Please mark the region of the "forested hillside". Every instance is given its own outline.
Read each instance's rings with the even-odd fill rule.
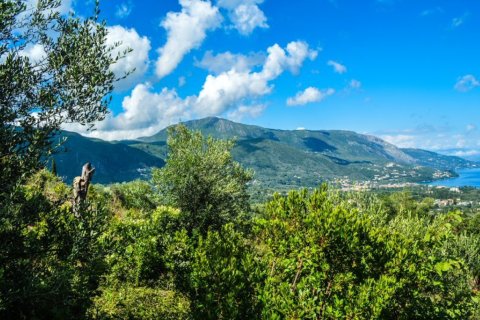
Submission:
[[[78,134],[64,131],[58,138],[60,141],[64,141],[54,157],[56,164],[58,173],[66,182],[70,183],[74,177],[80,175],[79,169],[85,162],[90,162],[98,169],[94,180],[99,183],[109,183],[131,181],[140,178],[148,178],[150,171],[152,167],[162,167],[164,164],[164,160],[122,143],[112,143],[97,139],[87,139]]]
[[[315,187],[324,181],[347,180],[351,182],[366,181],[374,181],[379,184],[428,181],[455,175],[454,170],[460,168],[467,168],[477,166],[475,162],[469,161],[456,157],[440,155],[436,153],[417,149],[400,149],[376,137],[358,134],[350,131],[328,130],[319,131],[303,130],[277,130],[248,125],[213,117],[186,122],[187,127],[217,138],[236,140],[232,153],[235,160],[255,171],[255,183],[261,188],[276,190],[285,190],[298,187]],[[77,173],[72,171],[72,165],[81,166],[87,157],[94,165],[101,166],[104,170],[98,181],[103,183],[110,182],[126,181],[147,176],[151,167],[161,167],[167,156],[166,140],[168,131],[166,129],[153,136],[130,141],[109,142],[81,137],[75,134],[65,133],[70,138],[66,143],[69,153],[60,153],[56,156],[59,174],[70,182]]]

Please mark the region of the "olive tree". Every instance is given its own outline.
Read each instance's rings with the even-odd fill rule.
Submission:
[[[0,244],[0,318],[11,319],[34,318],[38,319],[71,318],[80,318],[88,306],[91,293],[95,291],[99,268],[92,266],[101,259],[95,253],[95,235],[100,233],[109,216],[103,210],[86,210],[80,218],[74,220],[69,204],[67,186],[47,190],[38,182],[39,189],[32,193],[28,186],[28,182],[56,149],[55,136],[65,123],[79,123],[91,128],[95,122],[103,119],[108,111],[109,97],[116,79],[109,67],[128,52],[112,55],[117,45],[110,47],[106,45],[107,28],[105,22],[99,21],[99,4],[97,0],[92,16],[85,18],[78,17],[71,13],[67,15],[59,13],[60,0],[0,0]],[[50,198],[60,190],[66,190],[60,200]],[[31,55],[32,50],[40,54]]]
[[[238,162],[234,161],[230,151],[234,145],[234,141],[215,139],[211,137],[205,137],[198,131],[192,131],[182,124],[169,128],[168,147],[168,157],[164,168],[153,170],[153,182],[157,187],[161,197],[166,204],[179,208],[182,212],[185,223],[184,227],[191,231],[198,228],[204,235],[210,227],[219,231],[221,226],[232,221],[240,214],[247,211],[249,207],[249,196],[247,190],[247,184],[252,178],[252,172],[243,168]]]
[[[127,52],[112,56],[114,47],[107,47],[106,42],[107,30],[105,22],[99,21],[99,4],[97,0],[92,17],[85,18],[76,17],[73,13],[63,15],[59,13],[60,0],[38,0],[35,7],[26,6],[31,1],[19,0],[6,0],[0,2],[0,166],[1,188],[5,191],[42,166],[42,161],[56,149],[53,138],[64,123],[78,123],[92,127],[93,123],[104,118],[108,111],[109,95],[116,79],[109,67]],[[33,50],[40,53],[34,56],[27,54]]]

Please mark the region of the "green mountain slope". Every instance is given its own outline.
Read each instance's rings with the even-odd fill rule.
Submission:
[[[147,175],[151,167],[160,167],[164,165],[164,161],[160,158],[151,155],[136,148],[133,148],[123,143],[113,143],[95,139],[87,138],[75,133],[69,132],[62,132],[61,136],[67,138],[66,143],[61,147],[60,152],[54,155],[57,167],[57,173],[68,183],[72,182],[73,178],[80,175],[83,164],[90,161],[96,169],[93,180],[96,183],[107,183],[127,181],[136,179]]]
[[[237,123],[223,119],[213,117],[184,122],[190,129],[200,130],[203,134],[225,139],[236,139],[237,143],[233,151],[234,158],[245,166],[255,171],[255,180],[253,184],[259,188],[282,190],[301,186],[313,187],[324,181],[333,181],[343,185],[351,185],[357,182],[369,181],[377,185],[405,182],[417,182],[442,178],[454,175],[451,171],[457,168],[475,166],[476,163],[459,158],[446,156],[423,150],[413,149],[400,149],[378,138],[349,131],[335,130],[312,131],[308,130],[278,130]],[[80,174],[81,165],[88,160],[98,169],[94,181],[104,183],[130,180],[144,176],[152,166],[162,167],[167,156],[167,130],[165,129],[152,136],[131,141],[107,142],[96,139],[89,139],[73,133],[66,133],[69,139],[66,145],[68,152],[56,155],[59,174],[70,179]]]
[[[349,131],[333,130],[312,131],[308,130],[277,130],[242,124],[218,118],[207,118],[184,123],[189,128],[202,131],[206,135],[227,139],[236,138],[237,144],[233,151],[234,158],[245,166],[254,169],[256,173],[255,183],[263,187],[275,189],[286,189],[299,186],[316,186],[323,180],[336,181],[342,183],[351,183],[369,180],[379,184],[385,184],[401,182],[418,182],[453,175],[449,170],[457,166],[438,166],[436,161],[429,162],[423,157],[417,160],[418,153],[404,151],[378,138]],[[167,131],[163,130],[153,136],[141,138],[139,142],[130,142],[131,146],[165,159]],[[446,165],[450,158],[442,156]],[[455,158],[452,162],[458,163]]]

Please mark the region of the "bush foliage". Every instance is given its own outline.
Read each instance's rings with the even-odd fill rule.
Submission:
[[[47,171],[39,171],[15,191],[16,205],[1,209],[16,219],[2,220],[0,258],[0,317],[7,319],[54,319],[77,318],[106,319],[475,319],[479,318],[479,234],[475,225],[477,218],[467,219],[459,212],[432,214],[429,199],[418,202],[404,193],[381,198],[368,193],[341,193],[323,185],[313,191],[292,191],[286,196],[274,195],[270,201],[251,210],[246,190],[251,174],[232,160],[229,154],[230,143],[206,138],[183,127],[171,130],[170,151],[167,167],[156,172],[153,182],[138,181],[104,187],[93,184],[80,215],[74,215],[71,206],[71,188]]]

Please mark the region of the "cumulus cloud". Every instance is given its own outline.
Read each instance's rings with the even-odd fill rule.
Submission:
[[[298,73],[299,68],[300,68],[307,57],[311,60],[317,59],[318,51],[310,49],[307,43],[302,41],[295,41],[288,44],[285,50],[276,44],[267,49],[268,55],[262,71],[263,76],[267,78],[275,78],[279,75],[286,69],[295,74]]]
[[[211,73],[215,74],[219,74],[233,69],[237,71],[242,72],[248,71],[255,67],[259,66],[263,64],[265,60],[265,55],[261,53],[251,53],[247,55],[239,54],[234,54],[229,51],[215,55],[211,51],[207,51],[203,57],[201,61],[196,61],[195,65],[203,69],[207,70]]]
[[[153,92],[149,84],[138,84],[133,90],[130,96],[125,97],[122,103],[122,112],[117,115],[110,115],[103,121],[96,124],[96,130],[91,132],[86,132],[84,127],[76,125],[69,125],[63,128],[69,130],[76,131],[88,136],[100,138],[107,140],[132,139],[142,136],[148,136],[156,133],[173,122],[177,122],[181,119],[189,119],[189,113],[188,107],[191,98],[181,99],[175,91],[164,88],[160,93]]]
[[[176,91],[165,88],[159,93],[155,93],[153,88],[147,84],[139,84],[133,90],[130,96],[125,97],[122,104],[123,111],[117,115],[111,115],[101,122],[96,124],[97,131],[87,133],[81,126],[68,125],[65,129],[108,140],[127,139],[132,139],[142,136],[152,135],[168,125],[183,120],[187,120],[193,117],[213,116],[225,114],[230,118],[238,120],[244,117],[258,117],[266,107],[263,103],[255,103],[257,99],[271,92],[273,85],[269,83],[285,71],[297,72],[306,59],[312,59],[316,56],[316,52],[310,49],[306,43],[298,41],[289,43],[285,49],[276,44],[267,49],[268,55],[260,71],[245,70],[241,71],[234,69],[215,75],[207,76],[202,88],[198,95],[181,98]]]
[[[121,45],[112,52],[113,57],[129,48],[133,49],[133,51],[125,57],[119,60],[118,62],[111,66],[111,69],[115,74],[118,79],[123,76],[128,72],[135,71],[126,78],[121,80],[115,84],[115,89],[119,91],[129,89],[141,79],[147,70],[149,65],[149,60],[148,55],[151,48],[150,41],[146,36],[142,37],[137,33],[135,29],[127,29],[121,26],[114,26],[106,28],[108,29],[107,41],[106,42],[107,46],[112,46],[117,43],[121,43]]]
[[[180,12],[169,12],[161,24],[167,31],[167,40],[164,46],[158,49],[159,57],[156,63],[156,75],[161,78],[171,73],[181,61],[185,55],[195,48],[199,47],[205,39],[207,31],[213,30],[219,27],[222,21],[222,17],[217,8],[208,1],[196,0],[179,0],[180,4],[182,8]]]
[[[347,68],[343,65],[335,61],[331,60],[327,62],[327,65],[331,66],[336,73],[342,74],[347,72]]]
[[[271,92],[272,88],[269,82],[275,79],[286,70],[296,73],[307,58],[314,59],[317,55],[316,51],[310,49],[307,43],[299,41],[289,43],[285,49],[276,44],[267,49],[268,55],[261,71],[257,72],[247,71],[238,71],[234,69],[222,73],[216,76],[208,75],[195,105],[195,112],[201,116],[206,116],[217,115],[242,103],[245,98],[256,98],[262,96]]]
[[[476,79],[473,75],[469,74],[462,77],[458,79],[458,80],[454,87],[456,91],[462,92],[466,92],[480,86],[480,81]]]
[[[246,98],[254,98],[262,96],[270,92],[271,88],[268,83],[269,80],[258,73],[238,72],[234,70],[230,70],[217,76],[208,75],[198,98],[195,107],[195,112],[201,116],[211,116],[220,114],[240,103]]]
[[[221,8],[228,10],[229,17],[233,24],[233,26],[240,34],[244,35],[248,35],[252,33],[256,28],[268,28],[267,19],[264,13],[258,6],[264,0],[218,0],[217,5]]]
[[[303,91],[297,93],[295,97],[289,98],[287,100],[287,106],[297,106],[315,102],[319,102],[323,100],[327,97],[334,94],[335,90],[331,88],[324,90],[320,90],[314,87],[309,87]]]

